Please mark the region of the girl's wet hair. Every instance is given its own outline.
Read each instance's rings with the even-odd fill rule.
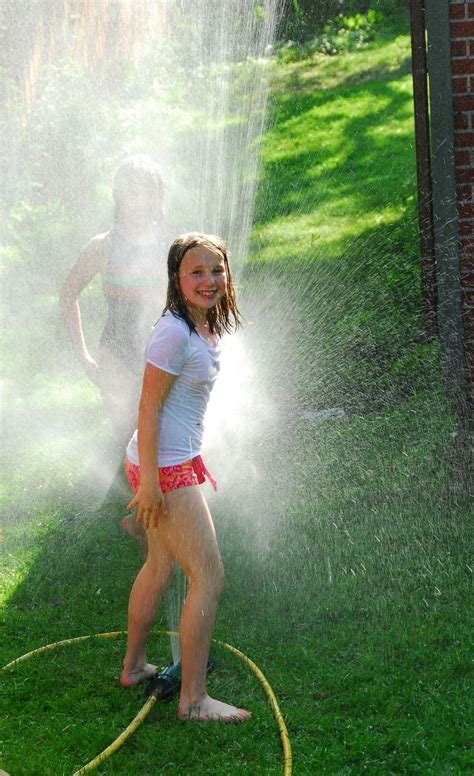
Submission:
[[[179,286],[179,268],[186,253],[193,248],[199,246],[221,254],[223,258],[227,277],[227,289],[225,295],[207,313],[207,321],[210,331],[219,335],[236,329],[242,324],[242,318],[236,305],[235,290],[228,259],[228,252],[224,241],[219,236],[193,232],[178,236],[173,242],[168,252],[168,286],[166,304],[163,314],[167,311],[179,316],[185,320],[191,331],[195,331],[195,327],[187,308]]]
[[[120,164],[115,173],[113,185],[113,193],[115,205],[114,214],[114,220],[116,224],[120,214],[121,203],[126,196],[128,188],[131,182],[138,183],[144,186],[150,193],[150,213],[152,222],[163,222],[163,204],[164,186],[159,167],[152,158],[144,154],[137,154],[127,158]]]

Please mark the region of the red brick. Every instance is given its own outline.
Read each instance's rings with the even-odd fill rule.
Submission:
[[[463,293],[474,293],[474,272],[472,271],[461,273],[460,282],[461,280],[461,289]]]
[[[469,56],[474,56],[474,41],[470,39],[468,49],[469,47]]]
[[[474,220],[470,219],[470,216],[465,218],[461,218],[459,222],[458,228],[458,232],[460,236],[464,236],[471,237],[474,235]]]
[[[464,96],[455,96],[453,101],[455,110],[462,111],[469,111],[474,110],[474,94],[467,94]]]
[[[468,238],[464,238],[459,241],[459,245],[460,249],[466,256],[466,262],[467,260],[467,254],[474,254],[474,238],[470,239]],[[473,266],[474,269],[474,263]]]
[[[463,150],[459,150],[455,152],[455,162],[456,168],[459,168],[468,166],[471,164],[470,155],[469,151]]]
[[[464,324],[469,323],[467,324],[474,325],[474,307],[465,307],[462,312],[462,316]]]
[[[474,59],[464,58],[466,59],[456,59],[452,60],[452,73],[455,75],[470,74],[474,74]]]
[[[457,134],[455,138],[455,143],[457,148],[467,148],[474,147],[474,132],[462,132]]]
[[[463,290],[463,301],[465,305],[474,307],[474,291],[471,291]]]
[[[467,9],[464,4],[454,4],[456,5],[451,4],[449,11],[449,15],[451,19],[463,19],[466,17],[466,13]]]
[[[474,169],[470,168],[465,169],[458,169],[456,172],[456,178],[458,183],[464,183],[469,182],[474,183]]]
[[[468,202],[473,200],[474,187],[468,184],[464,184],[456,187],[456,191],[458,200],[462,202]]]
[[[465,359],[466,369],[468,373],[467,377],[472,381],[474,368],[474,354],[471,349],[465,347]],[[472,392],[474,397],[474,385],[470,387]]]
[[[453,21],[450,25],[450,34],[451,38],[468,38],[474,36],[474,21]]]
[[[473,332],[471,332],[471,336],[469,337],[464,337],[464,345],[468,348],[470,348],[472,353],[474,350],[474,339]]]
[[[452,84],[453,94],[462,95],[470,95],[469,88],[468,79],[464,77],[454,77],[452,80]]]
[[[474,218],[474,205],[467,203],[458,203],[457,209],[458,213],[461,218]],[[473,228],[474,222],[471,224],[471,228]],[[474,229],[472,233],[474,234]]]
[[[451,53],[452,57],[466,57],[468,54],[468,41],[464,40],[454,40],[451,44]]]
[[[466,288],[474,288],[474,268],[471,270],[464,270],[466,271],[461,270],[461,284]]]
[[[473,2],[469,2],[468,5],[468,15],[471,19],[472,18],[474,17],[474,4]]]
[[[470,130],[469,114],[465,113],[458,112],[454,114],[454,128],[457,130]]]
[[[461,285],[465,288],[474,288],[474,268],[470,269],[464,269],[466,270],[461,269]]]

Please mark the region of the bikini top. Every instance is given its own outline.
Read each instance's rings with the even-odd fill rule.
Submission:
[[[108,297],[141,297],[155,294],[158,291],[163,292],[167,285],[166,258],[166,249],[163,241],[139,245],[132,243],[122,234],[115,229],[111,232],[112,246],[111,251],[103,277],[103,292]]]

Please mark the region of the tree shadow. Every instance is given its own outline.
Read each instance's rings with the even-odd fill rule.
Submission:
[[[407,144],[414,148],[413,132],[408,135],[397,127],[397,122],[405,121],[413,113],[411,90],[401,90],[396,81],[408,71],[404,64],[396,72],[387,72],[385,77],[378,79],[378,71],[368,71],[335,88],[294,93],[277,101],[273,115],[272,143],[280,146],[274,158],[266,161],[258,191],[254,223],[258,226],[291,213],[300,215],[316,212],[324,206],[339,208],[344,199],[344,206],[355,213],[379,207],[381,203],[399,202],[401,197],[415,192],[415,162],[414,151],[407,150]],[[334,127],[338,142],[318,144],[318,131],[325,137],[330,137]],[[379,130],[383,124],[386,129],[382,136]]]
[[[4,523],[4,552],[10,553],[10,561],[17,551],[21,558],[28,547],[27,558],[11,565],[21,581],[16,585],[4,606],[3,617],[4,632],[9,634],[8,642],[3,645],[2,654],[4,662],[42,643],[99,631],[126,628],[126,608],[130,586],[141,564],[138,550],[121,531],[119,521],[125,510],[124,505],[110,500],[99,509],[90,508],[87,503],[73,502],[49,510],[45,508],[35,515],[33,503],[30,518],[14,518],[15,526]],[[28,573],[22,577],[22,565],[27,563]],[[22,520],[23,526],[19,534],[17,522]]]

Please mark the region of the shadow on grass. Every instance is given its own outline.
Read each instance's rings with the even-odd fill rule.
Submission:
[[[85,505],[71,504],[59,510],[45,510],[29,518],[18,548],[20,555],[25,546],[32,545],[33,562],[28,563],[28,573],[15,588],[5,608],[5,628],[16,622],[11,629],[19,648],[30,648],[36,644],[104,630],[114,630],[126,627],[126,606],[131,583],[140,566],[138,551],[120,531],[119,520],[125,510],[113,504],[95,512]],[[15,542],[15,527],[5,526],[5,543],[8,548],[10,532]],[[8,645],[9,656],[13,657],[11,641]],[[21,564],[18,571],[22,577]]]
[[[345,78],[343,82],[343,86],[350,86],[360,84],[374,80],[397,80],[411,74],[412,70],[411,56],[406,56],[395,68],[387,64],[366,69],[362,69],[358,72]]]

